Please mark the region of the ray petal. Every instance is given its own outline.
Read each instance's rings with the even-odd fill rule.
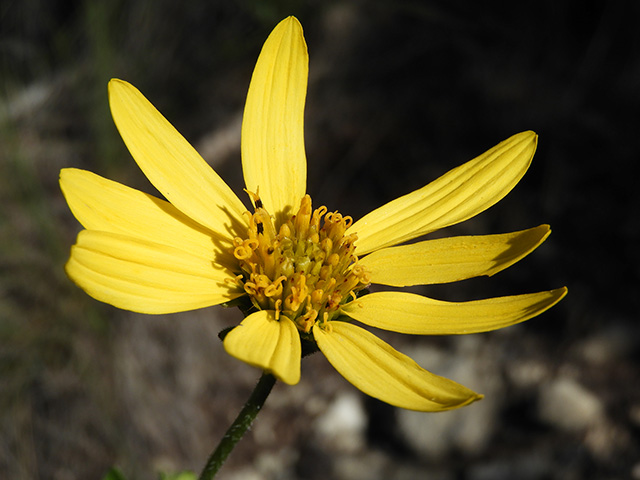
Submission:
[[[286,317],[282,316],[276,321],[273,311],[261,310],[248,316],[236,327],[227,334],[224,339],[224,347],[228,354],[242,361],[271,373],[277,378],[290,385],[298,384],[300,378],[301,344],[297,328],[293,322]]]
[[[331,321],[328,329],[324,330],[317,325],[313,327],[313,334],[320,349],[337,371],[351,383],[365,393],[392,405],[408,409],[422,411],[442,411],[461,407],[481,398],[482,396],[451,380],[433,374],[423,369],[409,357],[397,351],[374,335],[359,327],[340,321]]]
[[[199,257],[173,247],[112,233],[87,230],[83,230],[79,234],[66,266],[67,275],[93,298],[120,308],[137,312],[153,314],[180,312],[219,304],[241,296],[244,292],[227,281],[233,279],[233,275],[225,269],[215,267],[210,259]]]
[[[372,283],[401,287],[408,286],[454,282],[482,275],[492,275],[512,265],[533,251],[548,237],[550,230],[549,225],[542,225],[531,229],[504,234],[480,236],[469,236],[449,237],[423,241],[414,244],[383,248],[368,255],[360,260],[360,264],[370,270]]]
[[[447,335],[485,332],[511,326],[539,315],[560,301],[567,293],[566,287],[553,290],[521,295],[509,296],[466,302],[446,302],[406,292],[378,292],[366,295],[342,307],[342,312],[351,318],[370,326],[401,333],[423,335]]]
[[[241,214],[247,209],[235,194],[176,129],[171,124],[134,86],[121,80],[113,79],[109,82],[109,100],[113,119],[129,151],[143,172],[160,193],[177,208],[197,222],[222,236],[229,236],[229,231],[242,232],[244,221]]]
[[[86,229],[115,233],[174,247],[191,253],[196,256],[213,260],[229,265],[232,259],[228,252],[231,244],[227,238],[223,238],[192,220],[171,204],[161,199],[99,176],[89,171],[67,168],[60,172],[60,183],[62,191],[73,214]]]
[[[281,222],[286,212],[290,215],[297,209],[306,189],[306,162],[303,125],[308,73],[308,55],[301,25],[295,17],[289,17],[277,25],[266,41],[259,56],[251,81],[247,97],[242,126],[242,162],[246,186],[249,191],[258,192],[266,209]]]
[[[534,132],[528,131],[514,135],[472,160],[450,171],[424,187],[394,200],[371,212],[353,224],[346,233],[358,233],[357,250],[360,255],[385,247],[398,244],[468,219],[482,212],[502,199],[518,182],[529,167],[537,145],[537,136]]]

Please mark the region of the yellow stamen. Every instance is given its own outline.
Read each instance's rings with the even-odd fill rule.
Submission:
[[[357,292],[367,287],[370,281],[370,273],[358,263],[355,248],[356,234],[343,235],[352,222],[351,217],[344,217],[338,212],[328,212],[325,206],[313,210],[311,199],[307,194],[303,197],[298,211],[279,226],[263,206],[258,193],[248,192],[255,207],[253,213],[247,212],[248,220],[247,238],[234,238],[233,256],[237,259],[241,274],[238,280],[257,308],[274,310],[276,319],[283,315],[295,322],[301,332],[308,333],[315,323],[326,329],[330,329],[329,322],[340,314],[340,305],[357,298]]]

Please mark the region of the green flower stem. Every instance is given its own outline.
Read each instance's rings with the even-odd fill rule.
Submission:
[[[261,377],[259,381],[240,413],[225,434],[217,447],[210,456],[205,467],[200,475],[199,480],[212,480],[223,464],[228,456],[246,432],[261,409],[272,389],[276,380],[274,376],[265,372]]]

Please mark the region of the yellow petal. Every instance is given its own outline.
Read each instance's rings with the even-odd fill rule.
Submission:
[[[350,317],[367,325],[401,333],[424,335],[441,335],[477,333],[499,329],[522,322],[540,314],[553,306],[565,296],[567,289],[562,288],[550,291],[465,302],[445,302],[405,292],[379,292],[366,295],[342,307],[342,312]]]
[[[469,389],[448,379],[433,374],[423,369],[407,356],[397,351],[374,335],[354,325],[339,321],[331,321],[329,325],[329,330],[325,331],[317,325],[313,327],[313,333],[319,348],[338,372],[344,376],[348,381],[365,393],[392,405],[408,409],[422,411],[443,411],[464,406],[483,397]]]
[[[198,257],[179,249],[143,240],[111,233],[88,230],[83,230],[79,234],[66,267],[68,276],[92,297],[120,308],[142,313],[157,314],[184,311],[215,305],[239,297],[244,292],[224,281],[234,277],[227,271],[213,266],[210,259]]]
[[[534,132],[526,131],[515,135],[497,145],[478,157],[450,171],[424,187],[394,200],[366,215],[351,226],[346,233],[358,233],[357,251],[360,255],[375,250],[407,241],[444,227],[461,222],[478,214],[498,202],[516,185],[529,167],[537,145],[537,136]]]
[[[236,327],[228,333],[224,339],[224,347],[228,354],[242,361],[271,373],[280,380],[290,385],[298,384],[300,378],[301,344],[297,328],[291,320],[281,315],[279,320],[275,320],[274,312],[261,310],[248,316]]]
[[[228,235],[230,228],[235,232],[242,232],[246,223],[242,218],[242,213],[247,209],[233,192],[184,138],[138,90],[128,83],[121,80],[114,79],[109,82],[109,99],[113,119],[129,151],[145,175],[164,197],[185,214],[197,222],[222,236]]]
[[[303,124],[308,72],[308,55],[301,25],[295,17],[288,17],[277,25],[264,44],[251,79],[243,119],[241,143],[243,171],[247,190],[254,192],[258,191],[265,208],[276,217],[281,222],[285,213],[291,214],[297,209],[306,189],[306,162]]]
[[[60,183],[62,191],[73,214],[86,229],[117,233],[177,248],[191,253],[196,256],[229,265],[232,257],[228,252],[231,245],[227,238],[220,238],[185,215],[168,202],[84,170],[66,168],[60,172]]]
[[[385,248],[374,252],[361,259],[360,263],[370,271],[372,283],[394,286],[407,286],[453,282],[481,275],[492,275],[512,265],[534,250],[548,237],[550,230],[549,225],[542,225],[535,228],[511,233],[495,235],[450,237],[425,241],[409,245]]]

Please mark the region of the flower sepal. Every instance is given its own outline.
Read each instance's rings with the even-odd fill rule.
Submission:
[[[258,310],[252,302],[249,296],[242,296],[226,302],[222,303],[221,306],[227,308],[232,308],[236,307],[242,312],[244,317],[246,317]]]

